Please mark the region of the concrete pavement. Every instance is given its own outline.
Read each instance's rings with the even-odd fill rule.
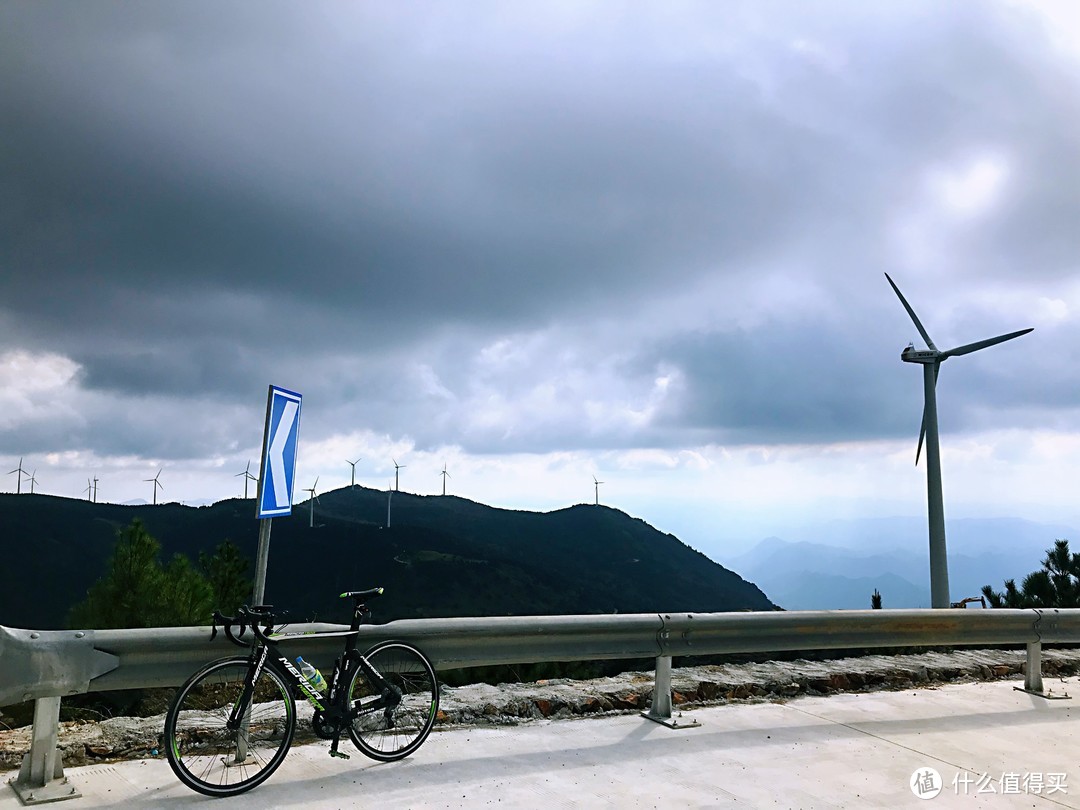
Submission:
[[[512,727],[461,727],[433,733],[421,750],[403,762],[379,764],[355,753],[349,762],[329,758],[326,743],[294,748],[281,768],[261,786],[234,799],[209,799],[192,792],[177,781],[163,758],[66,769],[70,780],[84,796],[55,806],[72,810],[206,807],[251,808],[458,808],[697,807],[900,808],[905,807],[1080,808],[1080,729],[1076,727],[1077,700],[1048,701],[1013,689],[1020,681],[993,681],[893,692],[856,693],[794,699],[785,703],[733,704],[687,711],[681,719],[701,722],[699,727],[668,729],[632,714],[527,723]],[[0,810],[22,807],[11,787],[0,789]]]

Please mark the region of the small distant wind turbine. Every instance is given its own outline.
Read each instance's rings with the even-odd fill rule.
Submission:
[[[941,363],[951,357],[965,355],[1016,338],[1034,330],[1029,328],[968,344],[945,351],[938,350],[913,310],[887,272],[886,277],[929,349],[916,351],[911,344],[901,354],[902,361],[923,364],[924,394],[924,407],[916,458],[917,465],[925,437],[927,456],[927,476],[931,595],[932,608],[950,608],[950,602],[940,459],[939,434],[936,399],[936,385]]]
[[[304,489],[303,491],[311,493],[311,497],[309,500],[309,528],[313,528],[314,525],[313,520],[313,510],[315,501],[318,500],[316,489],[318,480],[318,476],[317,476],[311,488]]]
[[[391,508],[392,496],[394,490],[390,488],[388,483],[388,492],[387,515],[386,528],[390,528],[390,519],[391,521],[390,512]]]
[[[97,495],[97,486],[99,479],[95,476],[93,479],[93,502],[96,503]]]
[[[37,482],[36,481],[36,469],[32,474],[27,477],[27,479],[30,484],[30,494],[34,494],[34,486]]]
[[[598,505],[599,502],[598,497],[598,490],[600,484],[606,483],[602,481],[598,481],[594,475],[595,499],[595,505]]]
[[[91,500],[91,493],[93,488],[90,480],[88,477],[87,484],[86,493],[88,497],[88,500]]]
[[[355,487],[355,467],[358,462],[362,460],[362,456],[355,461],[350,461],[346,459],[346,463],[348,463],[351,467],[351,482],[350,487],[353,488]]]
[[[442,495],[445,496],[446,494],[446,479],[453,476],[448,473],[446,468],[446,464],[444,462],[444,470],[439,474],[443,477],[442,488]]]
[[[156,496],[158,488],[164,489],[163,485],[160,483],[159,478],[163,468],[159,468],[158,473],[151,479],[144,479],[145,482],[153,482],[154,486],[153,495],[153,505],[156,505]]]
[[[24,458],[20,457],[19,463],[16,469],[12,470],[7,474],[17,474],[17,494],[21,494],[21,482],[26,473],[26,472],[21,466],[23,459]]]
[[[244,499],[248,500],[248,485],[249,481],[257,480],[255,476],[250,473],[250,460],[249,458],[245,471],[235,474],[234,477],[244,477]]]
[[[408,465],[399,465],[396,460],[392,459],[395,469],[395,483],[394,488],[396,492],[399,487],[399,476],[398,472],[400,468],[404,468]]]

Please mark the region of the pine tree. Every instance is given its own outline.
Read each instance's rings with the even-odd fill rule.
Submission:
[[[136,519],[128,527],[118,530],[116,543],[106,576],[96,582],[88,591],[87,598],[72,609],[71,620],[73,626],[101,628],[140,627],[151,626],[162,584],[162,572],[157,559],[161,545],[148,533],[140,520]]]
[[[1014,579],[1005,580],[1003,592],[995,592],[990,585],[983,586],[982,592],[990,606],[996,608],[1063,608],[1080,607],[1080,554],[1070,552],[1068,540],[1057,539],[1053,548],[1047,550],[1042,569],[1033,572],[1025,577],[1018,589]]]
[[[216,601],[216,586],[182,555],[177,555],[164,567],[159,560],[161,545],[147,530],[138,518],[117,533],[117,540],[106,575],[91,586],[85,600],[75,606],[70,613],[70,624],[74,627],[105,629],[110,628],[173,626],[187,626],[208,623]],[[211,569],[217,572],[218,566],[212,565]]]
[[[249,561],[241,555],[239,548],[230,540],[226,538],[217,548],[213,556],[200,552],[198,567],[209,582],[213,590],[213,601],[216,608],[229,615],[234,614],[237,608],[249,600],[253,590],[253,581],[248,577]]]

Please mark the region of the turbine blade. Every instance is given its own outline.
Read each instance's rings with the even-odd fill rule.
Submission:
[[[920,459],[921,451],[924,441],[926,431],[925,426],[925,405],[924,408],[924,413],[921,425],[916,454],[915,464],[917,467]]]
[[[919,439],[917,449],[915,464],[918,465],[922,447],[924,442],[926,430],[926,407],[924,401],[924,408],[920,431]],[[934,386],[936,391],[936,385],[940,371],[940,363],[934,364]]]
[[[885,273],[887,279],[914,323],[929,349],[937,351],[937,347],[934,344],[912,308],[902,294],[889,275]]]
[[[1032,328],[1025,329],[991,338],[951,349],[943,353],[942,359],[949,357],[963,355],[994,345],[1007,341],[1026,334],[1034,330]]]

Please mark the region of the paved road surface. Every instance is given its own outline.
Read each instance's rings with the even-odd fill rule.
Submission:
[[[66,773],[84,797],[50,807],[80,810],[95,808],[319,808],[654,808],[738,807],[743,808],[938,808],[942,807],[1033,808],[1080,807],[1080,730],[1077,726],[1080,686],[1064,684],[1077,692],[1074,700],[1049,701],[1013,690],[1014,682],[997,681],[926,689],[796,699],[784,704],[729,705],[686,712],[681,720],[698,719],[700,727],[669,729],[632,715],[528,723],[513,727],[471,727],[435,732],[417,755],[398,763],[378,764],[356,754],[349,762],[328,758],[325,744],[294,748],[280,770],[256,790],[233,799],[207,799],[179,784],[163,759],[71,768]],[[915,773],[922,777],[914,786],[925,789],[935,778],[928,768],[940,774],[940,793],[933,799],[919,799],[911,785]],[[0,784],[0,810],[22,807],[10,786]]]

